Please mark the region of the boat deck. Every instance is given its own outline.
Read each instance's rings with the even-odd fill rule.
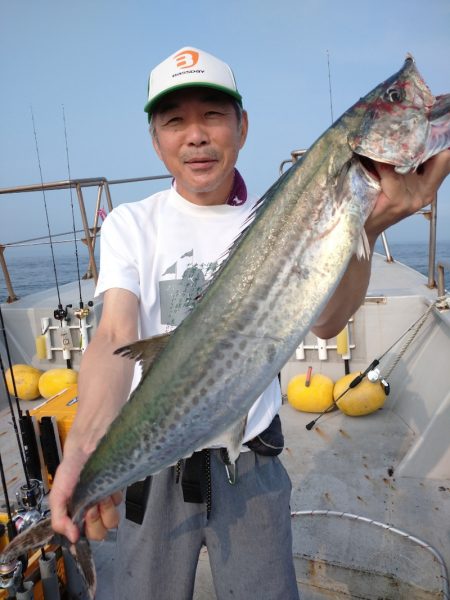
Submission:
[[[290,475],[293,486],[292,502],[295,564],[303,600],[366,598],[370,600],[413,598],[418,599],[445,598],[446,582],[445,564],[450,566],[450,449],[448,432],[450,428],[450,311],[433,310],[409,347],[392,351],[381,364],[383,374],[398,360],[389,377],[391,393],[382,409],[368,416],[354,418],[337,411],[326,414],[310,432],[304,426],[316,416],[296,411],[286,402],[280,411],[287,445],[281,458]],[[356,314],[350,329],[351,371],[364,370],[375,358],[380,357],[436,300],[436,292],[426,287],[426,279],[415,271],[397,263],[389,263],[376,255],[367,300]],[[294,355],[282,372],[283,389],[291,376],[312,365],[315,372],[327,373],[335,380],[344,374],[344,363],[330,340],[327,360],[320,360],[314,345],[317,341],[310,333],[305,340],[305,359],[299,361]],[[23,480],[9,411],[4,407],[0,413],[0,444],[10,490]],[[94,545],[99,577],[98,600],[110,600],[114,559],[114,537],[112,533],[106,542]],[[214,595],[206,550],[202,550],[199,563],[195,600],[214,600]],[[25,405],[33,408],[39,401]]]

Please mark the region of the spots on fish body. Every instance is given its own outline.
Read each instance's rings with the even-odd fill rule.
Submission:
[[[271,343],[266,350],[266,358],[268,363],[272,363],[276,358],[277,354],[277,349],[275,345]]]

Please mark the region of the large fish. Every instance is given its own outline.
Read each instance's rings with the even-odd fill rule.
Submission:
[[[292,166],[269,190],[257,205],[253,220],[231,249],[229,255],[194,309],[173,333],[138,342],[118,352],[143,362],[143,379],[82,470],[69,507],[74,522],[81,527],[87,508],[118,489],[173,464],[221,436],[233,462],[238,454],[247,413],[252,405],[290,357],[331,296],[348,264],[360,245],[365,222],[380,191],[378,181],[367,170],[367,159],[360,161],[360,156],[392,164],[402,173],[417,169],[426,159],[450,145],[450,95],[434,98],[419,74],[412,58],[408,56],[401,70],[361,99],[322,135],[299,162]],[[1,562],[9,562],[26,550],[51,540],[54,535],[48,519],[22,533],[7,548],[1,557]],[[95,578],[88,565],[86,574],[91,595],[95,586]]]

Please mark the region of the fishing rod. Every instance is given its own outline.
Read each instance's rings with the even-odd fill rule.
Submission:
[[[39,456],[33,422],[28,410],[24,416],[20,406],[9,344],[3,317],[2,308],[0,304],[0,320],[11,379],[13,389],[19,418],[20,436],[6,375],[5,368],[2,357],[0,352],[0,370],[1,370],[10,411],[19,451],[20,458],[24,473],[26,485],[22,485],[16,494],[17,500],[23,511],[32,510],[39,508],[43,497],[42,475]]]
[[[78,280],[79,302],[80,308],[84,307],[83,306],[82,291],[81,287],[80,266],[79,262],[78,247],[76,236],[76,230],[74,208],[73,199],[72,188],[73,187],[69,186],[70,199],[72,222],[72,226],[74,238],[74,247],[76,260],[77,276]],[[67,128],[65,112],[64,105],[62,105],[62,111],[64,128],[65,146],[67,166],[68,176],[68,180],[71,181],[71,173],[69,156],[68,143]]]
[[[17,535],[17,531],[13,520],[10,502],[7,487],[2,457],[0,451],[0,474],[2,483],[2,487],[5,503],[6,510],[8,518],[7,527],[7,533],[9,541],[10,541]]]
[[[55,283],[58,301],[58,307],[54,311],[54,318],[60,321],[61,328],[63,328],[63,321],[67,321],[68,311],[69,306],[63,307],[61,300],[59,285],[56,266],[54,247],[50,226],[48,209],[47,205],[42,171],[39,148],[33,110],[31,106],[31,114],[35,144],[36,154],[38,163],[43,199],[44,208],[46,217],[46,221],[51,253]],[[67,368],[71,368],[71,361],[70,356],[66,358]],[[63,347],[64,345],[64,334],[62,331]]]
[[[19,450],[20,459],[24,472],[25,479],[28,487],[31,487],[27,466],[19,432],[10,392],[7,383],[6,374],[2,357],[0,352],[0,368],[1,370],[12,420],[14,430]],[[11,377],[12,385],[16,402],[19,419],[22,417],[22,412],[19,401],[11,358],[8,341],[5,328],[2,309],[0,304],[0,320],[6,353]]]
[[[329,50],[327,48],[327,58],[328,72],[329,92],[330,104],[331,120],[332,125],[334,121],[333,109],[332,96],[332,94],[331,77],[330,62]]]
[[[437,301],[430,304],[425,313],[419,316],[381,355],[370,364],[365,371],[354,378],[347,387],[337,399],[333,400],[329,407],[319,414],[317,418],[310,422],[305,426],[307,430],[311,430],[322,416],[332,411],[336,407],[339,400],[351,389],[355,387],[367,376],[370,381],[374,382],[379,380],[383,386],[386,395],[390,394],[390,386],[387,380],[390,375],[407,349],[411,344],[425,323],[430,313],[436,305]],[[383,378],[380,376],[380,372],[377,368],[380,363],[393,348],[406,336],[412,332]]]
[[[4,589],[8,591],[8,597],[22,598],[33,597],[26,595],[27,590],[24,584],[23,572],[25,572],[28,562],[26,556],[23,556],[9,564],[0,564],[0,589]],[[6,526],[8,541],[10,542],[15,538],[18,533],[11,509],[4,468],[2,457],[0,452],[0,475],[8,520]],[[27,588],[30,589],[30,584],[27,584]]]
[[[379,363],[379,359],[375,359],[367,368],[363,373],[361,373],[353,379],[345,390],[340,394],[338,398],[334,399],[328,408],[321,412],[317,418],[307,424],[305,427],[307,430],[311,430],[322,416],[332,411],[336,407],[339,400],[349,391],[358,385],[369,373],[374,372]],[[386,391],[386,396],[388,393]]]
[[[72,191],[72,186],[69,187],[72,220],[72,224],[76,262],[79,297],[79,308],[73,311],[74,316],[78,318],[80,330],[80,347],[82,347],[83,341],[83,323],[86,323],[86,320],[90,312],[90,309],[84,305],[82,294],[80,270],[80,266],[76,233],[76,229],[74,207]],[[66,157],[68,176],[68,180],[71,181],[71,173],[69,155],[67,130],[67,126],[64,105],[62,105],[62,109],[64,129],[65,143]],[[88,302],[88,307],[93,305],[92,301]]]

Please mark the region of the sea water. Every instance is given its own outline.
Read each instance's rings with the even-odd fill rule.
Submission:
[[[89,258],[86,251],[79,253],[77,264],[76,256],[68,253],[60,254],[55,251],[54,264],[50,249],[48,254],[37,255],[17,253],[12,248],[5,250],[4,254],[14,291],[19,298],[38,291],[56,287],[56,280],[59,286],[72,281],[76,281],[86,273],[89,263]],[[426,275],[428,274],[428,243],[411,243],[390,243],[389,248],[394,259],[411,267]],[[446,263],[446,273],[450,273],[450,242],[437,242],[437,261]],[[0,302],[5,302],[8,296],[4,277],[0,271]],[[381,243],[377,242],[376,251],[384,253]]]

